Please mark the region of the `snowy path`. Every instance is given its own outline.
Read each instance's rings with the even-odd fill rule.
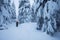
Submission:
[[[9,29],[7,30],[0,30],[0,40],[60,40],[60,35],[56,35],[53,37],[50,36],[43,32],[37,31],[36,28],[36,23],[28,23],[20,24],[18,28],[17,26],[16,28],[15,23],[8,25]]]

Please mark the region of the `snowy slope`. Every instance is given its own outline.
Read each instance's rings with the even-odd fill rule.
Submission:
[[[43,32],[39,31],[36,30],[37,25],[35,24],[37,23],[27,23],[19,24],[19,27],[17,27],[16,28],[15,23],[13,23],[8,25],[9,29],[7,30],[3,30],[1,31],[0,29],[0,40],[59,40],[60,38],[59,32],[58,35],[56,35],[57,33],[52,37]]]

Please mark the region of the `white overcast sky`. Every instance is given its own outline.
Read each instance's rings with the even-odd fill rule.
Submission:
[[[32,6],[34,2],[34,0],[29,0],[30,2],[31,7]]]
[[[19,11],[18,13],[19,9],[19,0],[13,0],[15,7],[16,13],[16,17],[18,20]]]

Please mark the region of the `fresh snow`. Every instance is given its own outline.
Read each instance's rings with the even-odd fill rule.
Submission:
[[[19,24],[19,26],[17,28],[15,23],[13,23],[8,25],[8,29],[4,30],[0,30],[0,40],[60,40],[60,34],[58,33],[56,33],[53,37],[49,35],[48,35],[44,32],[43,32],[36,30],[37,25],[35,24],[37,23],[33,23],[29,22],[31,23],[27,23]]]

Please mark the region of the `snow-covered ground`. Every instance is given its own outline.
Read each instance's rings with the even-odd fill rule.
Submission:
[[[6,30],[0,30],[0,40],[60,40],[60,34],[58,33],[57,33],[52,37],[53,36],[48,35],[44,32],[43,32],[36,30],[37,25],[35,24],[37,23],[26,23],[20,24],[18,25],[20,26],[16,27],[15,23],[10,24],[8,25],[8,29]]]

